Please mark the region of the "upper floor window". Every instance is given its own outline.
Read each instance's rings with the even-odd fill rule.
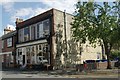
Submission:
[[[49,34],[49,30],[50,24],[49,23],[49,19],[45,20],[41,22],[37,23],[36,30],[36,39],[38,39],[44,37],[44,34]]]
[[[29,28],[27,27],[25,28],[24,29],[24,41],[28,41],[29,39]]]
[[[12,38],[8,38],[7,41],[7,47],[11,47],[12,45]]]
[[[20,29],[18,32],[18,38],[19,42],[23,42],[24,40],[23,36],[24,38],[24,32],[23,34],[24,30],[25,29]]]
[[[34,40],[35,38],[35,25],[31,26],[30,25],[30,29],[32,30],[30,30],[31,38],[30,40]]]
[[[49,31],[50,23],[48,18],[47,20],[43,21],[43,28],[44,32],[49,34]]]
[[[37,34],[37,39],[43,37],[43,26],[42,22],[41,22],[37,24],[37,33],[36,36]]]
[[[36,24],[31,25],[28,27],[23,28],[18,31],[18,38],[19,42],[25,42],[26,41],[38,39],[44,37],[44,34],[49,34],[49,30],[50,24],[49,19],[46,19],[46,20],[39,22]]]

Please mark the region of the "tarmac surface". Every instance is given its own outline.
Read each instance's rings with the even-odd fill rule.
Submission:
[[[103,70],[95,70],[84,72],[86,71],[80,72],[70,70],[64,71],[66,70],[62,70],[46,71],[37,71],[33,70],[35,71],[31,70],[16,70],[18,69],[10,70],[11,69],[7,70],[8,69],[2,71],[2,80],[120,80],[120,70],[116,69],[112,69],[108,70],[107,69]]]

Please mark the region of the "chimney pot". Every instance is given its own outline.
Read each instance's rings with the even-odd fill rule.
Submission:
[[[16,18],[16,24],[23,22],[23,19]]]

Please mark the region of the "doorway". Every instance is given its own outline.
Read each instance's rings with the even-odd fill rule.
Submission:
[[[25,55],[23,55],[23,66],[25,63]]]

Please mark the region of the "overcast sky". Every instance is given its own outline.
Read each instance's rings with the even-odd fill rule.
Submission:
[[[29,0],[29,3],[27,0],[25,3],[25,0],[4,0],[4,2],[1,1],[3,0],[0,0],[0,20],[1,18],[0,23],[0,37],[3,33],[3,29],[8,26],[12,28],[15,28],[15,22],[16,18],[21,18],[25,20],[30,18],[41,13],[46,11],[52,8],[55,8],[62,11],[66,10],[67,13],[73,14],[73,13],[75,9],[75,4],[76,4],[78,0]],[[102,1],[107,1],[105,0],[99,0]]]

